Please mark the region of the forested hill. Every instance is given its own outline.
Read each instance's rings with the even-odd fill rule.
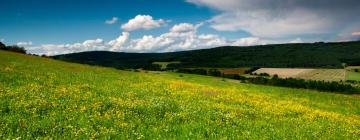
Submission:
[[[207,49],[188,51],[165,53],[126,53],[101,51],[85,52],[69,54],[55,56],[52,58],[73,62],[119,68],[140,68],[155,62],[163,62],[180,61],[180,64],[172,64],[173,67],[256,67],[325,67],[327,68],[342,67],[342,63],[346,63],[348,65],[360,65],[360,41],[354,42],[324,43],[285,44],[242,47],[237,47],[229,46]]]

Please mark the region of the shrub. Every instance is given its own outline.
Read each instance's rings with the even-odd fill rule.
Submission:
[[[253,74],[251,73],[257,70],[261,68],[257,67],[252,67],[251,69],[245,70],[245,74]]]
[[[196,69],[192,69],[180,68],[182,69],[178,69],[177,72],[182,73],[198,74],[201,75],[207,75],[207,71],[204,69],[199,69],[201,68]]]
[[[260,73],[259,76],[267,77],[271,76],[267,73]]]
[[[150,64],[148,65],[143,67],[144,70],[157,71],[161,71],[162,69],[161,70],[161,65],[155,64]]]
[[[208,72],[209,77],[210,76],[214,76],[219,77],[221,76],[221,72],[219,70],[215,69],[210,69]]]
[[[207,73],[208,72],[204,69],[193,69],[192,72],[194,74],[206,75]]]

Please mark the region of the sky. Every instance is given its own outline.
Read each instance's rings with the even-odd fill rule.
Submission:
[[[50,55],[54,55],[78,52],[101,50],[123,52],[168,52],[209,48],[224,46],[245,46],[286,43],[353,41],[360,39],[360,0],[355,0],[0,0],[0,41],[8,45],[24,46],[29,53]]]

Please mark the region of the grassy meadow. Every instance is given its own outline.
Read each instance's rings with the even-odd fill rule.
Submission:
[[[106,139],[162,139],[166,138],[189,139],[311,139],[360,139],[360,96],[322,92],[307,90],[244,84],[234,80],[195,75],[171,73],[131,72],[99,67],[68,63],[49,59],[0,51],[0,139],[28,139],[33,138],[46,139],[50,138],[81,139],[97,138]]]
[[[360,81],[360,66],[349,66],[351,67],[347,67],[347,73],[346,78],[347,80]]]

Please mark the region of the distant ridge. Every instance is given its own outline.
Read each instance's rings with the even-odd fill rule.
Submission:
[[[300,67],[304,68],[308,67],[339,68],[345,63],[348,65],[360,65],[360,41],[356,41],[352,42],[322,43],[324,42],[314,43],[290,44],[281,44],[243,47],[227,46],[208,49],[163,53],[127,53],[119,52],[97,51],[85,52],[53,56],[53,58],[66,61],[93,65],[97,65],[122,69],[131,68],[140,68],[151,64],[154,62],[161,62],[180,61],[180,64],[171,64],[171,67],[221,67],[225,68],[242,67]]]

